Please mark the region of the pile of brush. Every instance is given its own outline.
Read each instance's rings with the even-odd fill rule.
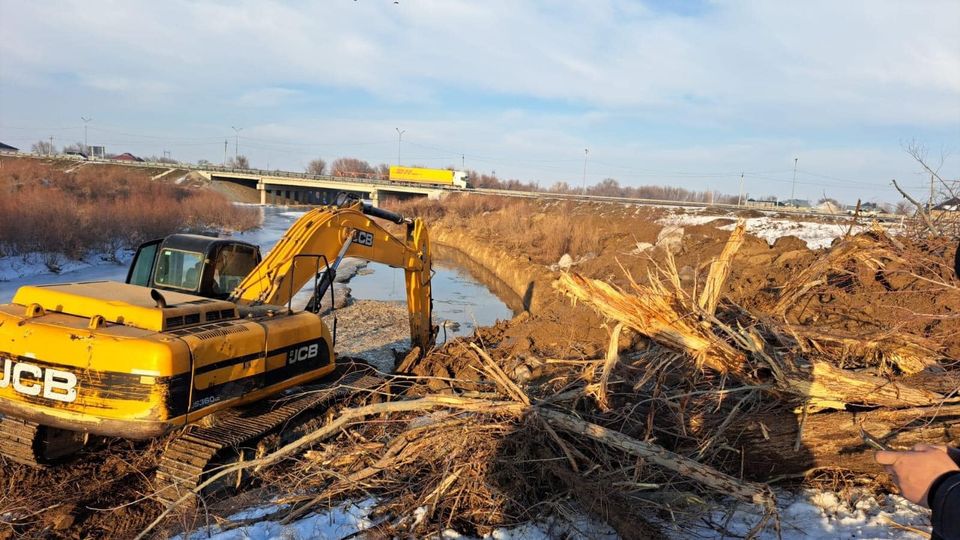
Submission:
[[[826,296],[852,293],[860,282],[907,291],[916,283],[930,285],[923,290],[958,295],[957,284],[929,258],[910,255],[916,250],[877,231],[847,238],[778,289],[773,301],[747,310],[721,294],[745,233],[740,223],[708,270],[699,290],[685,290],[669,252],[655,272],[625,290],[575,274],[563,274],[554,285],[560,293],[599,312],[609,323],[607,354],[594,358],[518,358],[504,348],[486,347],[483,331],[473,340],[455,341],[419,360],[415,351],[402,361],[389,389],[338,413],[324,428],[263,458],[224,469],[222,475],[236,474],[238,468],[255,469],[263,481],[292,493],[273,519],[290,521],[340,500],[373,497],[380,501],[372,518],[381,533],[393,536],[424,535],[450,529],[483,535],[495,527],[583,509],[612,525],[623,538],[657,537],[659,527],[683,514],[697,514],[719,497],[754,506],[759,516],[755,531],[777,522],[772,482],[840,469],[858,474],[879,473],[860,431],[865,429],[892,446],[909,446],[919,441],[949,442],[951,428],[960,422],[960,400],[954,399],[960,376],[941,344],[927,335],[869,321],[845,302],[843,311],[817,310],[824,318],[809,316],[810,302],[828,304]]]

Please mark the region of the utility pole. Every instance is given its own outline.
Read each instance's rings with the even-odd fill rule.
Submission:
[[[165,159],[169,159],[171,154],[171,152],[167,150],[163,150],[163,154]]]
[[[228,141],[225,137],[224,146],[224,156],[223,165],[221,165],[225,168],[226,166]]]
[[[795,196],[796,179],[797,165],[798,159],[799,158],[795,157],[795,163],[793,173],[793,179],[791,195],[791,202],[794,202]]]
[[[239,154],[238,150],[239,146],[239,133],[244,128],[239,128],[232,126],[231,125],[232,128],[235,132],[235,162],[237,159]]]
[[[739,191],[737,207],[741,206],[741,203],[743,195],[744,175],[743,171],[741,174]]]
[[[397,166],[401,165],[401,152],[400,154],[401,148],[402,136],[405,131],[398,128],[394,128],[398,134],[398,141],[397,162]]]
[[[934,176],[935,175],[931,174],[930,179],[930,196],[927,209],[929,210],[933,208],[933,204],[935,192],[934,185]]]
[[[81,116],[81,119],[84,123],[84,146],[83,153],[88,155],[89,150],[87,134],[87,130],[88,124],[93,119]]]
[[[585,153],[583,170],[582,185],[582,194],[586,196],[586,179],[587,157],[589,151],[586,147],[584,150]]]
[[[48,148],[49,154],[47,155],[53,155],[54,153],[54,148],[53,144],[54,138],[52,135],[49,138],[49,150]]]
[[[462,154],[461,157],[462,160],[461,165],[461,170],[465,170],[465,154]]]

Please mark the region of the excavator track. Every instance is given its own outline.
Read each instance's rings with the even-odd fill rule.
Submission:
[[[38,459],[35,450],[35,445],[40,425],[16,418],[4,417],[0,419],[0,454],[11,461],[39,468],[44,466]]]
[[[332,376],[329,384],[313,385],[300,389],[304,395],[268,406],[231,409],[217,415],[214,425],[203,427],[194,425],[168,444],[161,457],[156,476],[158,496],[165,502],[173,503],[181,499],[184,494],[192,493],[209,475],[211,471],[230,459],[243,459],[246,449],[256,446],[259,440],[271,434],[282,431],[292,423],[314,417],[353,395],[358,390],[374,390],[384,385],[385,380],[366,364],[343,364]]]

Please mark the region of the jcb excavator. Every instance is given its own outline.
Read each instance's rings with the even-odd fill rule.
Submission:
[[[0,453],[10,460],[36,466],[59,462],[80,449],[91,435],[144,440],[181,430],[164,451],[158,473],[159,480],[186,488],[196,485],[207,466],[223,450],[247,447],[302,413],[331,401],[343,386],[360,387],[370,383],[370,374],[337,368],[333,346],[334,337],[314,308],[330,288],[340,261],[347,256],[380,262],[404,270],[412,343],[425,352],[433,345],[436,330],[431,323],[431,253],[425,224],[342,196],[336,205],[313,209],[297,220],[262,261],[257,246],[235,240],[177,234],[139,246],[125,283],[104,281],[20,287],[11,303],[0,306]],[[337,381],[320,386],[328,390],[266,406],[268,397],[326,376]],[[291,298],[312,280],[313,286],[309,310],[294,312]],[[373,220],[373,216],[406,226],[406,239],[397,238]]]

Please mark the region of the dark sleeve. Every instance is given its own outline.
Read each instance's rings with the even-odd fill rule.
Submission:
[[[943,474],[934,481],[928,494],[928,502],[932,512],[933,536],[949,540],[960,540],[960,471],[952,471]]]
[[[955,271],[956,275],[960,280],[960,246],[959,244],[955,255]]]

